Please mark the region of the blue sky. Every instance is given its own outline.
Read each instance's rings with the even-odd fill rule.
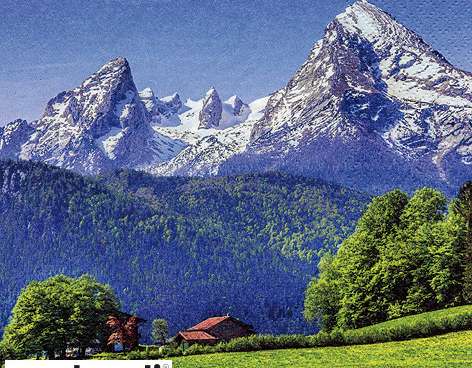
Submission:
[[[40,116],[47,101],[61,91],[74,87],[110,59],[117,56],[125,56],[131,64],[135,81],[139,89],[149,86],[162,96],[177,92],[186,97],[199,98],[213,84],[224,98],[236,93],[248,101],[268,94],[284,85],[307,56],[314,42],[321,38],[326,24],[352,2],[344,0],[213,0],[28,0],[1,0],[0,45],[0,125],[19,117],[31,120]],[[413,29],[457,66],[472,72],[472,8],[469,0],[372,0],[373,3],[388,11],[404,24]]]

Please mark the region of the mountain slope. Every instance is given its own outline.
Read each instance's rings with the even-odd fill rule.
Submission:
[[[323,178],[377,192],[399,186],[408,189],[427,184],[453,189],[472,174],[472,128],[470,123],[472,115],[472,75],[455,68],[414,33],[400,24],[388,14],[366,1],[358,1],[328,25],[324,38],[315,45],[308,59],[285,88],[270,98],[264,117],[254,127],[246,154],[226,167],[224,172],[241,170],[280,169]]]
[[[149,321],[159,316],[168,319],[172,333],[211,315],[230,313],[252,323],[259,332],[300,332],[310,330],[302,318],[303,294],[307,283],[316,271],[318,249],[333,247],[350,232],[369,198],[359,193],[312,179],[297,178],[285,175],[252,175],[223,178],[157,178],[147,174],[126,170],[100,178],[85,178],[68,171],[32,162],[0,162],[0,210],[2,217],[0,230],[0,326],[5,324],[19,291],[29,280],[40,279],[59,273],[74,275],[88,273],[111,285],[122,301],[125,311],[135,312]],[[249,293],[252,302],[246,301]]]

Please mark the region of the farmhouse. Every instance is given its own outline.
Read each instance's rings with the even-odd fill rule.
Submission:
[[[186,330],[179,332],[176,337],[176,341],[179,343],[192,344],[196,343],[201,344],[213,345],[221,341],[228,341],[235,338],[251,335],[255,333],[251,325],[249,325],[231,316],[227,315],[228,316],[214,317],[209,318]]]

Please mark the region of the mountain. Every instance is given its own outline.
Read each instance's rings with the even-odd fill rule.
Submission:
[[[206,129],[201,129],[201,114],[207,99],[196,101],[188,100],[185,105],[189,109],[179,116],[180,125],[170,127],[153,126],[155,130],[163,135],[186,142],[187,146],[169,161],[146,167],[145,170],[153,174],[161,176],[179,175],[190,176],[217,176],[223,163],[232,157],[245,151],[254,125],[263,115],[269,97],[261,98],[249,104],[244,103],[238,96],[234,96],[222,103],[221,116],[216,126]]]
[[[9,144],[8,149],[0,147],[0,157],[39,161],[88,174],[93,174],[123,167],[132,167],[166,160],[182,147],[180,143],[159,135],[152,130],[150,123],[150,117],[139,97],[128,62],[123,58],[118,58],[109,62],[75,89],[61,93],[49,101],[43,115],[40,119],[29,124],[14,122],[6,126],[2,132],[1,140],[6,141],[6,131],[17,144]]]
[[[472,74],[455,68],[440,54],[424,42],[419,36],[396,21],[393,17],[366,1],[357,1],[328,25],[323,39],[316,43],[308,59],[285,87],[270,98],[264,117],[255,124],[245,153],[227,165],[222,172],[273,170],[280,170],[327,179],[373,192],[381,192],[397,186],[410,190],[421,185],[431,185],[454,191],[465,180],[472,176]]]
[[[18,119],[0,128],[0,153],[2,157],[15,157],[20,150],[22,145],[34,131],[34,129],[26,120]]]
[[[163,125],[169,124],[176,117],[183,106],[183,104],[178,93],[171,96],[160,99],[156,97],[152,89],[147,88],[140,92],[139,91],[139,96],[145,107],[151,116],[152,122],[156,124]]]
[[[204,98],[196,101],[188,100],[184,104],[178,94],[160,98],[148,87],[139,93],[134,83],[130,67],[126,59],[118,58],[110,61],[75,89],[61,93],[49,101],[42,117],[30,123],[19,119],[0,129],[0,158],[39,161],[85,174],[92,175],[108,172],[120,168],[138,168],[165,175],[171,175],[183,166],[201,176],[214,173],[214,166],[244,149],[255,119],[261,116],[264,106],[259,105],[264,99],[256,101],[254,115],[250,107],[236,95],[223,102],[214,88],[210,89]],[[192,162],[181,163],[191,152],[204,151],[205,157],[192,157]],[[232,128],[247,121],[251,122],[237,129]],[[219,151],[218,157],[213,157],[213,150]]]
[[[221,100],[218,94],[214,88],[211,88],[207,93],[203,102],[202,108],[199,114],[199,129],[217,128],[221,119],[223,110]]]
[[[128,170],[121,170],[102,177],[84,177],[69,171],[33,162],[0,161],[0,211],[2,215],[0,226],[0,330],[5,324],[18,294],[28,282],[61,273],[75,276],[88,273],[111,285],[123,303],[123,310],[136,313],[149,321],[159,317],[168,319],[172,334],[211,315],[231,313],[254,325],[258,332],[306,332],[312,329],[302,320],[303,294],[308,281],[316,271],[318,250],[334,247],[351,232],[369,198],[361,193],[313,179],[301,178],[278,174],[250,175],[221,178],[165,178]]]
[[[328,25],[323,38],[315,44],[307,60],[285,87],[269,96],[247,104],[235,95],[224,102],[216,89],[212,87],[202,99],[183,101],[178,94],[159,98],[149,87],[138,93],[127,61],[122,58],[112,60],[74,90],[63,92],[49,102],[43,116],[35,122],[15,121],[0,130],[0,158],[17,158],[44,162],[86,174],[99,174],[119,168],[141,169],[156,175],[212,176],[254,172],[279,171],[327,180],[372,193],[378,193],[397,187],[410,191],[422,185],[437,187],[451,194],[472,175],[472,74],[456,68],[415,33],[397,22],[392,16],[366,1],[362,0],[354,3]]]

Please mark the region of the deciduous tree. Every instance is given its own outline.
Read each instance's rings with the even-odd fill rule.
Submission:
[[[106,317],[118,309],[119,304],[110,287],[99,283],[88,275],[76,279],[62,275],[58,275],[43,281],[33,281],[22,291],[13,310],[11,320],[5,329],[4,344],[14,350],[19,357],[28,357],[46,352],[50,359],[54,359],[58,355],[65,358],[66,348],[78,348],[83,355],[86,347],[92,345],[97,340],[103,342]]]
[[[472,181],[469,182],[465,183],[460,190],[459,194],[455,203],[455,209],[463,218],[466,224],[466,238],[464,244],[464,258],[463,263],[464,267],[463,284],[463,296],[465,301],[472,304]]]
[[[153,341],[154,343],[164,345],[167,338],[168,334],[168,324],[166,320],[164,319],[155,319],[152,323],[152,333],[151,331]]]

